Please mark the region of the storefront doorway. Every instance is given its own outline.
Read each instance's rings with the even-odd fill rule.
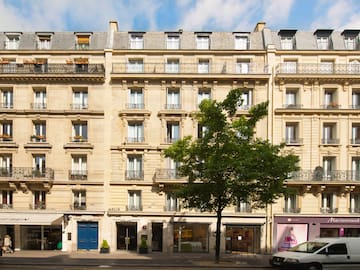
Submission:
[[[174,223],[174,252],[209,252],[209,224],[191,223]]]
[[[152,251],[162,251],[163,233],[163,224],[161,223],[152,223],[152,247],[151,245]]]
[[[137,249],[137,223],[133,222],[128,222],[124,223],[117,223],[117,249],[122,250],[136,251]]]
[[[54,250],[58,248],[58,244],[61,243],[62,239],[61,226],[53,226],[30,225],[21,226],[21,250]]]
[[[233,252],[256,253],[260,253],[260,226],[248,225],[226,225],[226,252],[230,253]]]

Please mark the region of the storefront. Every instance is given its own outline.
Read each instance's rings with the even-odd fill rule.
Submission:
[[[185,223],[179,222],[174,224],[174,252],[209,252],[209,224],[199,223]]]
[[[6,234],[11,236],[12,245],[15,250],[48,250],[61,249],[62,245],[62,225],[63,215],[55,213],[22,213],[18,212],[14,213],[8,213],[4,212],[0,214],[0,232],[2,236]]]
[[[315,216],[302,217],[292,216],[274,216],[273,251],[284,250],[297,244],[312,239],[322,237],[346,237],[351,236],[356,237],[360,237],[360,217],[353,217]]]
[[[260,253],[261,225],[226,225],[226,252],[229,253],[235,252],[254,253]]]

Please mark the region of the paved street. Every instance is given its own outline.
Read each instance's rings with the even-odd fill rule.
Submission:
[[[0,270],[11,269],[34,269],[34,265],[38,269],[128,269],[154,269],[158,268],[169,269],[210,269],[240,269],[263,269],[270,268],[268,261],[268,255],[222,254],[219,264],[214,264],[214,255],[206,254],[183,254],[152,253],[143,255],[130,252],[116,252],[109,254],[103,254],[93,251],[88,252],[84,251],[71,253],[56,251],[20,251],[13,254],[6,254],[0,258]]]

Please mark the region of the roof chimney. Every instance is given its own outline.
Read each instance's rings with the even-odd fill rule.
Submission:
[[[258,22],[255,27],[254,30],[254,32],[260,32],[265,28],[266,24],[265,22]]]
[[[118,25],[117,21],[110,21],[109,24],[109,30],[111,31],[118,32]]]

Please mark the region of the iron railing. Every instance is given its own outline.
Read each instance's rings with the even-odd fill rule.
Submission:
[[[40,74],[38,73],[45,74],[79,74],[77,73],[86,74],[105,74],[105,69],[103,64],[40,64],[42,65],[36,64],[20,63],[12,64],[0,63],[0,74]]]
[[[180,63],[176,69],[171,69],[167,68],[167,64],[162,62],[157,62],[153,63],[137,63],[133,65],[130,63],[113,63],[112,68],[112,74],[134,73],[157,74],[239,74],[268,74],[269,72],[268,68],[265,64],[251,63],[246,64],[247,68],[239,68],[239,66],[235,64],[224,63],[220,64],[211,63],[205,68],[199,65],[199,63]]]
[[[360,183],[360,171],[354,170],[335,170],[331,171],[311,170],[299,170],[301,171],[294,172],[290,174],[288,179],[286,180],[289,181],[335,181],[348,182],[359,181]]]
[[[294,64],[294,63],[288,64],[290,63],[279,63],[276,68],[276,73],[279,74],[329,74],[352,75],[356,75],[360,74],[360,65],[356,64],[340,64],[318,63],[298,63]]]
[[[158,179],[179,179],[183,177],[179,174],[179,170],[175,169],[156,169],[155,178]]]
[[[10,168],[0,168],[0,180],[1,182],[1,177],[12,178],[10,179],[19,180],[29,180],[36,179],[49,180],[53,180],[54,178],[54,170],[50,168],[41,169],[41,170],[29,167],[14,167]]]

